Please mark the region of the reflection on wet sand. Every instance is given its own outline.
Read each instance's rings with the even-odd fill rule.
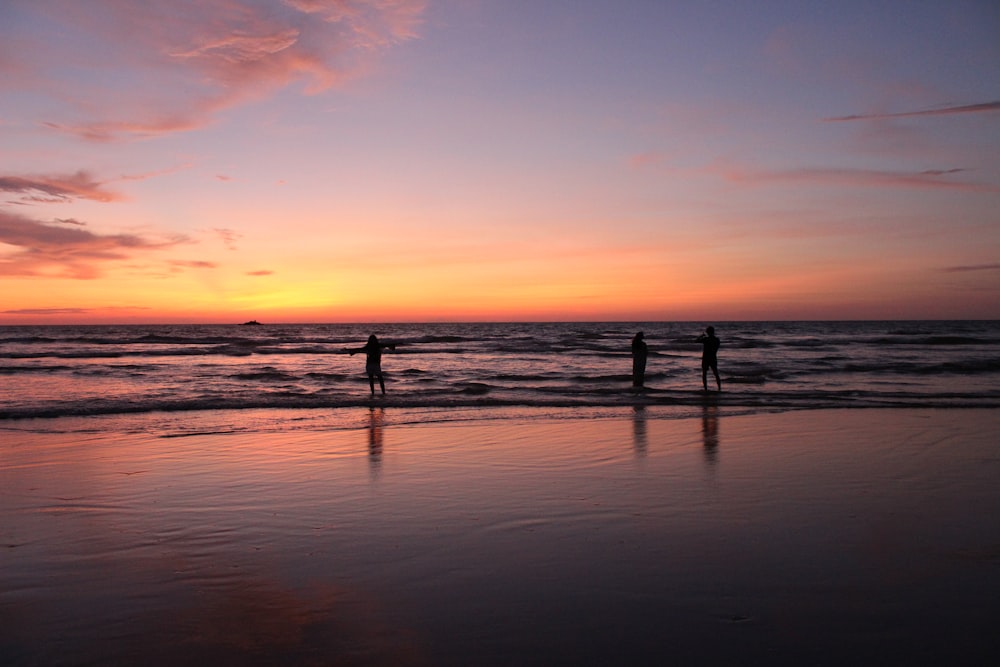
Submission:
[[[642,457],[646,456],[648,449],[647,418],[645,406],[638,405],[633,407],[633,440],[634,452],[637,457]]]
[[[323,583],[309,590],[297,590],[272,581],[258,579],[250,575],[200,586],[191,597],[179,596],[163,600],[147,613],[134,615],[122,629],[112,651],[101,637],[72,637],[67,645],[81,664],[143,664],[148,666],[221,663],[251,666],[281,664],[326,664],[334,656],[344,661],[336,664],[395,665],[429,665],[417,635],[411,628],[401,627],[386,618],[379,602],[363,591],[339,588]],[[350,656],[365,656],[352,661]]]
[[[702,421],[703,449],[706,463],[714,467],[718,461],[719,430],[718,408],[715,404],[703,404]]]
[[[174,622],[190,626],[191,632],[177,658],[199,660],[218,655],[234,659],[241,664],[315,664],[310,661],[325,661],[331,656],[365,655],[365,660],[353,664],[387,665],[392,664],[418,665],[427,663],[412,631],[387,624],[374,601],[355,592],[323,585],[309,592],[300,592],[250,580],[247,585],[211,594],[197,606],[179,610]],[[169,636],[162,643],[169,645]]]
[[[396,412],[352,410],[356,430],[208,433],[166,439],[135,432],[81,438],[0,430],[0,666],[39,665],[437,665],[649,664],[670,661],[709,664],[951,664],[958,645],[970,664],[995,664],[996,559],[1000,528],[987,511],[971,516],[968,508],[998,506],[994,411],[818,411],[739,415],[708,400],[680,418],[655,407],[617,411],[614,418],[581,419],[568,410],[543,419],[513,411],[508,419],[407,426]],[[384,423],[394,453],[377,485],[368,477],[381,456]],[[721,466],[720,425],[722,413],[727,419],[727,465]]]
[[[381,467],[383,447],[384,407],[369,407],[368,444],[368,450],[370,469],[371,475],[373,479],[377,478]]]

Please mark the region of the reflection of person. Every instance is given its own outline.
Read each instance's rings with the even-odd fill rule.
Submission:
[[[648,448],[647,419],[644,405],[637,405],[633,407],[633,444],[636,457],[642,457],[646,455]]]
[[[382,350],[385,348],[395,350],[395,344],[381,344],[374,334],[369,337],[367,343],[363,347],[357,348],[353,348],[346,350],[353,356],[355,353],[362,352],[366,353],[366,372],[368,376],[372,395],[374,396],[375,392],[374,385],[375,378],[377,377],[383,395],[386,393],[381,365]]]
[[[719,422],[717,408],[716,406],[707,404],[703,406],[702,423],[702,428],[705,460],[712,465],[717,463],[717,453],[719,442]]]
[[[633,338],[631,344],[631,349],[633,360],[632,381],[633,387],[642,387],[644,384],[644,378],[648,352],[648,347],[644,340],[644,333],[640,331]]]
[[[720,339],[715,336],[714,327],[708,326],[703,334],[698,337],[697,341],[703,343],[702,368],[703,389],[707,392],[707,373],[710,368],[713,371],[719,392],[721,389],[721,382],[718,370],[717,352],[721,344]]]
[[[368,445],[369,461],[372,473],[377,475],[381,463],[383,447],[384,408],[371,406],[369,414],[369,441]]]

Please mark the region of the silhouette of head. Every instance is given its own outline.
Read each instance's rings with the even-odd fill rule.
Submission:
[[[369,336],[368,343],[372,344],[376,344],[378,341],[377,337],[373,334]]]
[[[709,326],[706,328],[706,332],[710,335],[714,335],[714,328],[713,326]]]

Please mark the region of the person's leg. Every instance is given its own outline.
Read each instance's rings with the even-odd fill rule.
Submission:
[[[382,374],[378,375],[379,384],[381,389],[381,393],[384,395],[386,393],[385,388],[384,380]]]
[[[721,391],[721,381],[717,366],[718,365],[713,363],[712,368],[716,381],[718,390]]]
[[[703,387],[706,392],[707,390],[707,377],[708,367],[705,365],[703,365],[702,372]]]
[[[371,393],[372,397],[375,393],[374,384],[374,375],[369,374],[371,375],[367,376],[369,377],[369,381]]]

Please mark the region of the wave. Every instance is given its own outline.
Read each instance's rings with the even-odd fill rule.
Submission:
[[[455,384],[455,389],[459,394],[481,396],[489,393],[496,388],[495,387],[486,383],[476,382],[461,382]]]
[[[251,381],[284,382],[294,382],[299,380],[299,377],[285,373],[276,369],[262,369],[262,370],[239,373],[232,375],[231,377],[238,380]]]
[[[75,370],[75,367],[66,365],[47,366],[0,366],[0,375],[15,375],[31,373],[49,373]]]
[[[352,396],[334,396],[286,391],[254,396],[217,396],[180,399],[102,400],[24,407],[0,406],[0,421],[81,416],[120,415],[160,412],[223,411],[258,409],[332,409],[382,406],[388,408],[471,408],[494,407],[551,408],[635,407],[670,406],[687,407],[708,405],[735,408],[802,409],[857,408],[1000,408],[1000,395],[988,396],[953,393],[915,396],[902,393],[870,393],[851,391],[815,391],[806,395],[794,392],[721,392],[644,390],[598,394],[582,392],[578,394],[540,390],[532,396],[498,395],[495,387],[479,383],[468,383],[446,393],[403,394],[369,397],[367,392]]]
[[[888,345],[937,346],[970,346],[997,345],[998,340],[977,337],[946,335],[925,335],[921,336],[893,336],[875,339],[873,342],[878,345]]]
[[[175,347],[160,349],[131,349],[127,347],[112,351],[87,349],[71,350],[47,350],[0,353],[0,359],[44,359],[48,358],[61,359],[100,359],[130,357],[171,357],[212,356],[242,357],[256,355],[326,355],[343,354],[343,350],[312,346],[302,347],[266,347],[236,343],[227,343],[210,347]]]
[[[0,359],[101,359],[126,357],[217,356],[235,357],[293,355],[313,356],[343,354],[348,341],[317,338],[254,339],[208,335],[189,337],[150,334],[129,339],[82,337],[23,337],[0,339]],[[618,339],[605,342],[592,338],[576,337],[564,340],[545,340],[528,337],[492,340],[458,336],[425,336],[396,342],[395,355],[485,354],[492,356],[551,356],[572,355],[580,357],[623,358],[631,356],[627,346]],[[827,351],[827,359],[848,356],[853,349],[879,350],[916,347],[996,350],[1000,345],[1000,339],[966,336],[931,335],[911,338],[886,336],[874,338],[857,337],[805,338],[777,341],[747,338],[724,340],[720,354],[765,351],[778,355],[784,350],[797,355]],[[663,341],[650,345],[650,359],[700,355],[701,345],[688,339]]]
[[[470,337],[453,335],[429,335],[410,339],[396,340],[396,344],[419,344],[458,343],[475,342],[480,339]]]
[[[969,359],[934,363],[916,362],[864,363],[847,363],[842,366],[829,369],[829,372],[842,373],[858,373],[882,375],[914,375],[918,376],[995,374],[1000,372],[1000,359]]]
[[[118,343],[115,350],[59,346],[42,349],[29,349],[10,351],[0,351],[0,359],[99,359],[129,357],[161,357],[220,356],[237,357],[260,356],[329,356],[346,354],[344,347],[314,343],[302,344],[293,344],[286,341],[229,341],[206,346],[204,340],[197,344],[193,342],[185,346],[176,346],[151,348],[146,346],[134,346]],[[408,347],[404,344],[397,344],[397,348],[389,354],[404,356],[409,355],[470,353],[465,349],[449,349]]]

